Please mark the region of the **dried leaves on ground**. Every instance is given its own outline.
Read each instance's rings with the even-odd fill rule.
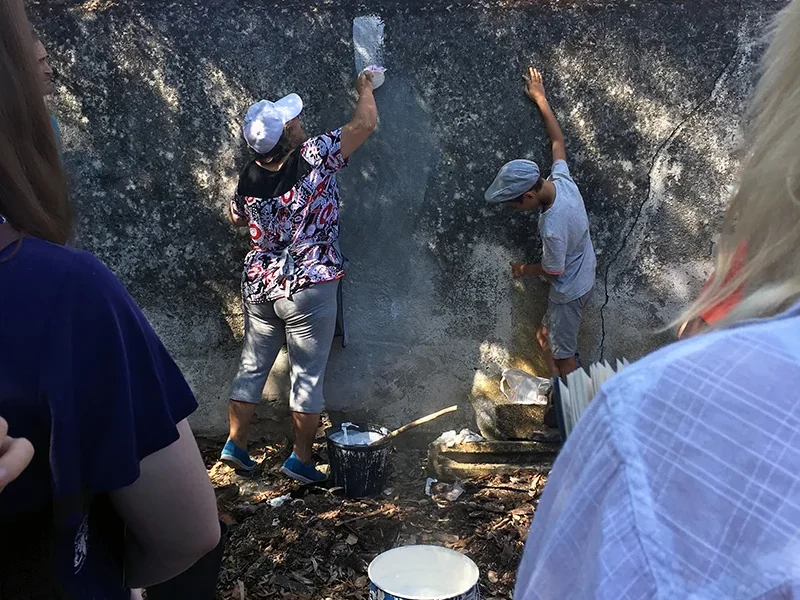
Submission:
[[[452,488],[444,483],[431,485],[431,496],[426,495],[425,453],[420,450],[397,450],[392,453],[393,473],[380,497],[354,500],[344,499],[336,489],[295,484],[278,472],[288,451],[286,445],[257,445],[250,450],[261,465],[253,477],[243,477],[215,461],[221,445],[203,442],[202,447],[217,493],[221,516],[231,525],[218,588],[219,599],[366,600],[369,594],[368,565],[378,554],[400,545],[433,544],[455,549],[474,560],[480,569],[482,597],[489,599],[511,598],[515,576],[531,521],[545,478],[540,475],[524,474],[500,476],[462,482],[464,491],[455,502],[447,498]]]

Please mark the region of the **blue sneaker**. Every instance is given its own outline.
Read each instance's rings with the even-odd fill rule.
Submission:
[[[327,479],[327,475],[316,469],[314,461],[309,465],[302,462],[293,451],[290,457],[286,460],[281,469],[281,472],[291,478],[306,484],[318,483]]]
[[[256,463],[249,456],[248,452],[238,447],[232,440],[228,440],[223,449],[220,457],[220,461],[234,469],[250,472],[256,467]]]

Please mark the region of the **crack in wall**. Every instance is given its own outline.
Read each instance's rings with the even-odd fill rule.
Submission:
[[[715,80],[707,97],[697,103],[677,125],[666,139],[659,146],[653,156],[648,172],[648,187],[647,192],[639,206],[632,224],[623,238],[620,246],[606,266],[604,276],[604,287],[605,297],[604,302],[600,310],[601,324],[600,361],[604,360],[606,334],[605,321],[605,311],[610,301],[609,278],[611,269],[627,246],[630,237],[636,228],[645,207],[653,194],[653,174],[659,162],[661,155],[672,143],[690,120],[703,108],[715,98],[720,84],[733,65],[736,58],[742,50],[742,40],[741,29],[745,23],[743,2],[740,1],[738,18],[736,28],[740,34],[730,57]]]

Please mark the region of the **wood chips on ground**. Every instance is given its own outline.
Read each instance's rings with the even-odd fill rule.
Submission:
[[[380,497],[355,500],[344,499],[335,489],[295,484],[278,472],[288,452],[288,445],[253,445],[250,454],[261,463],[253,477],[242,477],[216,461],[221,443],[200,442],[218,498],[220,513],[230,528],[218,589],[218,599],[365,600],[369,597],[368,565],[378,554],[395,547],[414,544],[437,544],[459,551],[474,560],[480,569],[483,599],[511,599],[517,569],[534,511],[546,478],[540,475],[516,474],[463,482],[465,492],[455,503],[446,500],[447,484],[434,484],[432,497],[425,496],[425,453],[420,450],[393,450],[393,473]],[[270,500],[291,496],[277,507],[270,504]],[[319,445],[319,452],[325,460],[324,445]]]

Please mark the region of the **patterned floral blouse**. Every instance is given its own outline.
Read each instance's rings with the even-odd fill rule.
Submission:
[[[253,161],[242,171],[236,193],[231,203],[231,212],[237,217],[248,220],[251,250],[245,259],[242,287],[243,300],[251,304],[267,303],[291,295],[316,284],[344,277],[343,257],[338,248],[339,222],[339,191],[336,178],[336,172],[348,163],[341,155],[341,129],[307,140],[278,172],[268,171]]]

